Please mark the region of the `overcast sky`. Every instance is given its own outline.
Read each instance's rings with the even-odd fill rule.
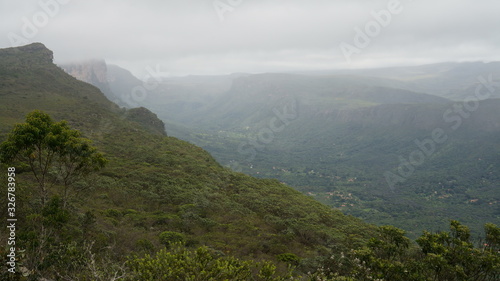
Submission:
[[[54,51],[56,63],[95,58],[100,58],[128,69],[138,76],[144,75],[146,67],[156,68],[171,75],[276,72],[329,69],[378,67],[422,64],[447,61],[487,61],[500,60],[500,1],[494,0],[329,0],[138,0],[0,0],[0,47],[5,48],[31,42],[41,42]]]

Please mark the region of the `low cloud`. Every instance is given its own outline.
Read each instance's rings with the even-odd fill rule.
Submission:
[[[500,34],[496,31],[500,24],[500,2],[490,0],[478,2],[462,0],[456,1],[404,0],[398,1],[403,8],[402,12],[392,17],[390,24],[383,28],[360,53],[355,53],[349,63],[338,46],[343,42],[352,44],[355,34],[355,28],[363,29],[368,22],[373,21],[372,11],[377,12],[387,8],[388,3],[396,0],[378,1],[358,0],[354,1],[244,0],[238,1],[220,0],[220,3],[228,5],[221,15],[221,10],[217,10],[212,0],[135,1],[112,1],[43,0],[39,1],[2,1],[0,8],[2,23],[0,30],[0,47],[10,47],[12,43],[9,34],[21,35],[27,20],[33,23],[35,14],[44,12],[47,6],[59,4],[59,10],[30,38],[25,38],[30,42],[41,42],[54,51],[57,63],[92,58],[102,58],[130,69],[138,76],[149,65],[159,65],[173,75],[200,74],[219,74],[235,72],[261,72],[370,67],[415,64],[448,61],[482,60],[487,61],[500,60]]]

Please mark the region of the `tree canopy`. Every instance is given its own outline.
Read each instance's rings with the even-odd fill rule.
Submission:
[[[82,137],[80,131],[70,128],[66,121],[54,122],[48,114],[37,110],[26,115],[26,123],[16,124],[5,140],[0,146],[0,162],[8,164],[18,161],[28,165],[37,182],[42,206],[47,202],[48,194],[48,184],[59,184],[63,189],[61,195],[65,203],[68,198],[71,185],[78,179],[104,167],[107,162],[106,158],[93,147],[90,140]]]

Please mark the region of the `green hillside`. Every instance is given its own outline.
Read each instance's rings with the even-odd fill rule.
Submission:
[[[291,122],[283,131],[275,133],[272,139],[259,138],[259,132],[220,132],[216,135],[197,134],[198,143],[213,153],[220,161],[234,168],[259,177],[276,178],[333,207],[376,224],[391,224],[409,231],[414,238],[425,229],[437,230],[445,228],[449,218],[459,219],[473,228],[475,236],[479,234],[485,222],[499,223],[498,161],[500,153],[497,115],[500,101],[491,100],[481,104],[481,108],[458,129],[454,132],[448,123],[442,122],[440,114],[448,109],[450,105],[419,105],[395,106],[389,105],[346,112],[337,112],[324,116],[301,116]],[[414,169],[392,188],[385,177],[387,171],[399,176],[398,167],[405,164],[401,157],[407,161],[414,151],[421,151],[414,141],[422,142],[431,138],[432,131],[437,128],[446,129],[447,140],[441,144],[434,143],[434,152],[417,165],[412,165]],[[261,123],[268,124],[269,118]]]
[[[157,89],[153,89],[141,103],[158,114],[173,135],[197,144],[207,150],[223,165],[258,177],[278,179],[326,204],[375,224],[392,224],[407,230],[412,237],[417,237],[425,229],[438,230],[446,227],[449,218],[459,219],[472,227],[474,235],[479,235],[485,222],[500,223],[498,181],[500,147],[498,146],[500,122],[498,112],[500,100],[495,99],[500,91],[496,86],[498,63],[445,63],[413,67],[325,72],[302,74],[265,74],[204,77],[163,78]],[[415,142],[429,139],[436,128],[443,128],[448,138],[409,175],[394,184],[387,183],[386,174],[397,173],[403,157],[408,161],[412,152],[419,149]],[[491,99],[467,105],[468,110],[463,102],[454,102],[441,96],[457,99],[474,98],[478,86],[482,87],[481,95],[488,94]],[[133,87],[116,79],[107,79],[112,87],[128,94]],[[124,72],[112,67],[107,75],[121,78]],[[480,85],[490,79],[494,79],[491,85]],[[133,81],[130,74],[123,81]],[[232,80],[229,88],[226,80]]]
[[[92,249],[96,255],[110,255],[112,259],[125,259],[130,252],[153,251],[161,248],[159,234],[166,231],[178,232],[185,237],[186,244],[195,247],[204,245],[228,255],[246,258],[275,260],[277,254],[292,253],[305,260],[329,253],[331,249],[347,249],[362,244],[375,228],[351,216],[346,216],[274,180],[261,180],[231,171],[219,165],[205,150],[172,137],[167,137],[158,129],[163,123],[145,109],[124,110],[109,102],[97,88],[77,80],[52,63],[52,53],[41,44],[34,44],[23,47],[0,50],[0,139],[4,139],[15,123],[23,122],[25,115],[35,109],[48,113],[56,120],[67,120],[70,126],[79,130],[97,146],[109,160],[107,167],[96,175],[78,184],[84,191],[71,201],[70,220],[60,227],[56,242],[94,243]],[[33,215],[40,212],[35,194],[32,190],[33,180],[27,168],[16,162],[18,174],[18,205],[19,219],[18,242],[25,247],[37,234]],[[26,252],[25,266],[47,267],[51,257],[37,261]],[[3,228],[0,243],[6,244],[6,236]],[[6,205],[6,196],[2,196],[2,206]]]

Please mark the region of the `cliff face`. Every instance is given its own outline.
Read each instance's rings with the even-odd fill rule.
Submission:
[[[91,84],[98,83],[103,84],[107,84],[108,81],[107,76],[107,66],[104,60],[90,60],[80,63],[76,63],[64,65],[61,66],[67,73],[76,78],[80,80]]]
[[[114,101],[118,100],[115,94],[111,89],[108,82],[109,81],[108,74],[107,66],[105,60],[89,60],[83,62],[60,65],[60,66],[65,72],[79,80],[93,85],[100,89],[109,100]]]

